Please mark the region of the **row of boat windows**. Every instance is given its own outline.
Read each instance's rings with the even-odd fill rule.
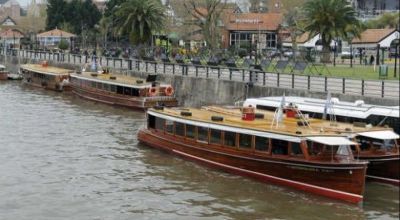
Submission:
[[[46,74],[43,74],[35,72],[29,72],[31,73],[31,77],[34,78],[45,80],[51,80],[51,79],[55,78],[55,76]]]
[[[257,151],[271,153],[275,155],[297,155],[301,156],[303,154],[299,143],[290,142],[282,140],[275,139],[245,134],[208,128],[170,121],[149,115],[148,126],[150,128],[165,132],[171,134],[197,140],[197,141],[211,144],[222,145],[228,147],[244,149],[254,149]]]
[[[124,95],[135,96],[139,96],[139,89],[115,85],[104,83],[91,81],[89,80],[75,78],[71,77],[71,82],[80,86],[81,87],[89,87],[104,91],[120,94]]]

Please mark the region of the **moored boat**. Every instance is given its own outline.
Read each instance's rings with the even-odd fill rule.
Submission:
[[[128,76],[108,73],[107,71],[100,71],[98,72],[78,72],[71,74],[70,79],[73,93],[81,97],[103,103],[139,109],[146,109],[155,105],[172,106],[177,106],[177,101],[174,95],[174,90],[171,85],[157,82],[155,80],[156,75],[149,75],[148,79],[144,79]]]
[[[400,161],[399,136],[393,130],[399,130],[399,106],[381,106],[367,105],[360,101],[355,103],[343,102],[339,102],[335,97],[325,101],[317,99],[294,97],[285,97],[286,107],[286,118],[289,115],[294,116],[293,113],[300,112],[305,115],[314,117],[309,119],[312,123],[312,127],[320,129],[327,130],[347,135],[359,144],[353,147],[353,151],[355,158],[368,161],[367,177],[372,180],[400,186]],[[266,97],[257,99],[255,98],[246,100],[243,106],[250,105],[257,106],[257,111],[271,116],[274,114],[272,110],[278,108],[281,104],[277,97]],[[325,120],[317,119],[323,117],[324,111],[329,120]],[[288,105],[295,106],[295,110],[291,110]],[[375,126],[372,124],[385,124],[385,126]],[[394,126],[393,129],[388,126],[388,124]]]
[[[332,132],[315,131],[299,124],[294,120],[289,119],[282,121],[278,127],[272,121],[254,113],[250,109],[241,115],[233,114],[229,112],[218,112],[205,108],[200,109],[188,108],[160,108],[148,109],[147,114],[147,127],[139,131],[138,136],[139,141],[156,148],[162,149],[192,160],[212,166],[233,173],[254,178],[263,181],[290,187],[328,197],[356,203],[362,201],[364,189],[367,162],[354,159],[350,146],[357,145],[345,137]]]
[[[5,66],[4,65],[0,65],[0,80],[7,80],[8,78],[8,74],[9,72],[7,71]]]
[[[49,66],[45,60],[42,64],[29,64],[21,65],[20,70],[24,78],[23,82],[28,85],[56,91],[60,91],[69,90],[69,74],[73,72],[73,70]]]

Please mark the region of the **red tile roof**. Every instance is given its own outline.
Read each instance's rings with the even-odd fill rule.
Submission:
[[[37,37],[66,37],[64,38],[76,37],[76,35],[74,35],[74,34],[63,31],[56,28],[57,29],[55,29],[45,32],[38,34]]]
[[[268,31],[276,31],[279,27],[282,22],[283,18],[282,13],[246,13],[238,14],[230,13],[223,17],[226,30],[253,31],[257,30]]]
[[[361,37],[359,38],[353,39],[352,42],[354,44],[376,43],[380,42],[382,40],[386,37],[393,33],[396,30],[394,29],[368,29],[361,33]]]
[[[6,39],[19,38],[23,38],[24,36],[21,32],[15,29],[6,29],[8,30],[1,31],[0,34],[0,38]]]

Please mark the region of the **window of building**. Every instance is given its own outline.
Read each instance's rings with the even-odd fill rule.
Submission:
[[[224,134],[224,145],[227,146],[234,146],[232,147],[236,146],[236,133],[227,131],[225,131]]]
[[[186,137],[194,139],[195,137],[195,126],[187,124],[186,125]]]
[[[288,155],[288,141],[281,140],[275,139],[271,139],[272,150],[272,154],[279,155]]]
[[[210,129],[210,143],[219,144],[221,144],[221,131],[219,130],[214,129]]]
[[[243,134],[239,134],[239,147],[241,148],[245,148],[250,149],[252,146],[252,137],[251,135]]]
[[[230,45],[237,45],[239,47],[247,47],[251,45],[252,35],[251,33],[230,33]]]
[[[277,44],[276,34],[274,33],[267,33],[266,36],[266,47],[269,48],[276,48]]]
[[[268,138],[256,136],[255,139],[255,149],[258,151],[265,151],[265,152],[269,151],[269,140]]]
[[[208,142],[208,128],[200,127],[198,127],[198,140]]]
[[[182,123],[176,122],[175,125],[175,135],[183,136],[185,135],[184,124]]]
[[[91,82],[91,86],[92,88],[96,88],[96,82]]]

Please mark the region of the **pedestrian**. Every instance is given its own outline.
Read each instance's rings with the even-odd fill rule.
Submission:
[[[373,55],[370,56],[369,64],[372,65],[373,65],[375,59]]]

